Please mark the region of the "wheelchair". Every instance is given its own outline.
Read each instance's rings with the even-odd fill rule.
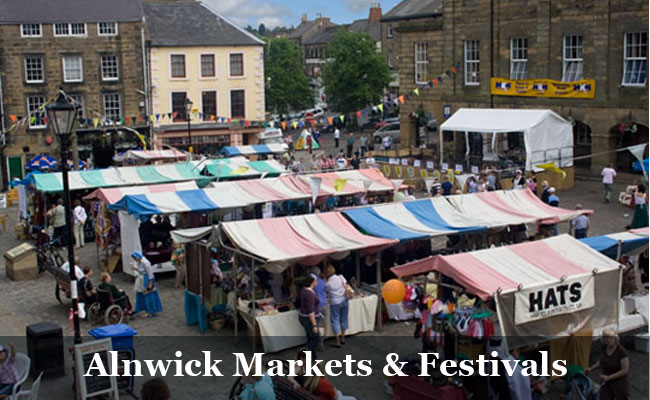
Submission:
[[[94,325],[98,325],[102,323],[109,325],[120,324],[118,323],[126,322],[133,311],[131,304],[127,295],[125,294],[118,298],[114,298],[109,290],[101,290],[97,289],[97,301],[92,304],[88,309],[87,313],[89,321]],[[125,307],[122,307],[119,303],[124,300]]]

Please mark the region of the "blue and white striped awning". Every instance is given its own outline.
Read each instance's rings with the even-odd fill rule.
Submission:
[[[648,232],[648,228],[643,229],[639,229],[627,232],[622,232],[611,234],[585,238],[580,240],[595,250],[613,259],[617,258],[619,241],[621,242],[621,255],[634,255],[648,249],[649,241]]]
[[[256,155],[275,154],[287,152],[288,148],[287,144],[273,143],[269,144],[262,144],[243,146],[226,146],[221,150],[221,154],[227,157],[242,156]]]
[[[481,232],[486,230],[486,226],[481,226],[457,211],[445,198],[439,197],[396,203],[384,204],[343,210],[343,213],[365,232],[374,236],[393,239],[404,240],[420,239],[451,234]]]

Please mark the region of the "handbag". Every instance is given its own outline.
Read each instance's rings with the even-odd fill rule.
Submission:
[[[354,298],[355,293],[353,288],[348,284],[345,282],[341,276],[339,276],[340,279],[342,284],[344,285],[345,291],[345,295],[347,299],[350,299]]]

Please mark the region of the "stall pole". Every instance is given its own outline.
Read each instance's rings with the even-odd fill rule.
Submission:
[[[377,257],[376,269],[377,285],[377,294],[378,298],[377,311],[377,325],[378,331],[382,329],[382,294],[381,296],[382,288],[382,283],[381,262],[381,258],[382,252],[380,251]]]
[[[204,302],[203,287],[203,275],[202,271],[203,267],[202,260],[202,246],[200,245],[195,245],[195,247],[198,251],[198,260],[199,270],[198,268],[199,276],[199,293],[201,304],[205,303]],[[200,307],[201,311],[202,307]]]
[[[234,318],[235,331],[235,335],[237,343],[239,342],[238,325],[239,314],[238,307],[238,295],[237,290],[238,286],[237,279],[237,273],[238,269],[237,262],[238,256],[236,252],[233,256],[233,264],[232,269],[234,273],[234,286],[233,288],[235,296]]]
[[[251,307],[252,314],[252,329],[253,349],[253,353],[255,353],[256,347],[256,314],[255,310],[256,306],[255,303],[256,299],[255,292],[255,260],[251,259],[251,300],[252,308]]]
[[[356,274],[355,274],[357,286],[361,284],[361,277],[360,260],[360,256],[359,251],[355,251],[355,258]]]
[[[623,242],[622,240],[618,240],[617,249],[617,256],[616,260],[618,263],[622,255],[622,248]]]

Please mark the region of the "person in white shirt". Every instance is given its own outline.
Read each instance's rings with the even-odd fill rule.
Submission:
[[[85,275],[82,269],[77,265],[81,262],[78,256],[75,256],[75,273],[77,281],[80,281]],[[60,268],[64,271],[69,274],[69,261],[67,261],[61,265]]]
[[[76,199],[75,203],[75,207],[73,211],[73,217],[74,223],[73,230],[74,234],[75,246],[77,248],[83,247],[85,244],[84,231],[84,227],[87,219],[87,215],[85,210],[80,201]]]
[[[365,161],[366,163],[366,167],[369,168],[374,168],[376,167],[376,163],[374,157],[370,156],[368,157],[367,157]]]
[[[386,135],[382,140],[382,144],[384,148],[384,150],[390,150],[390,149],[392,145],[392,138],[390,135]]]
[[[603,186],[604,196],[604,202],[609,203],[611,198],[612,186],[616,172],[611,163],[608,166],[603,169],[601,173]]]
[[[334,133],[335,147],[338,148],[339,148],[340,132],[341,131],[337,128],[335,128]]]
[[[335,335],[336,343],[334,346],[340,348],[342,344],[345,344],[345,334],[348,328],[348,322],[349,302],[346,293],[346,287],[347,283],[343,275],[337,275],[334,267],[330,264],[325,268],[326,284],[326,291],[330,306],[330,320],[333,331]]]
[[[336,161],[337,169],[345,169],[347,166],[347,161],[343,155],[341,154],[339,154]]]

